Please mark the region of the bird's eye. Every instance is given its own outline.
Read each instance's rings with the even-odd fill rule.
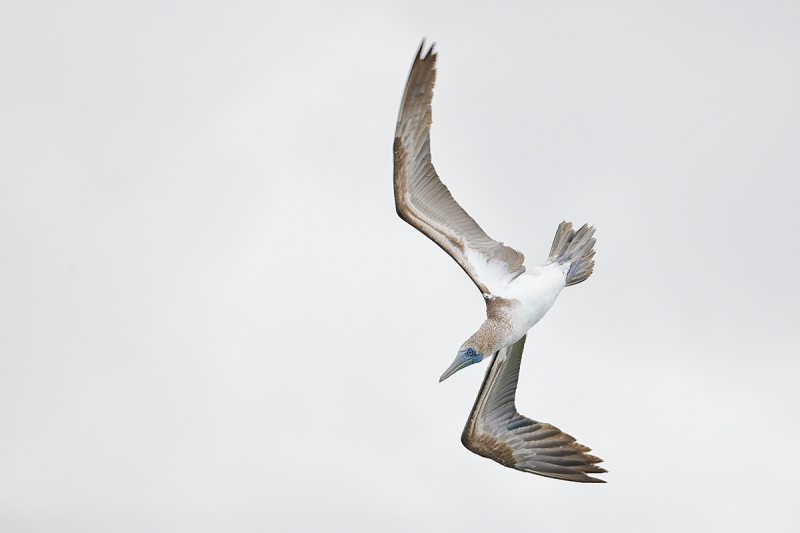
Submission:
[[[469,348],[467,351],[467,355],[470,357],[474,357],[476,353],[474,349],[473,348]]]

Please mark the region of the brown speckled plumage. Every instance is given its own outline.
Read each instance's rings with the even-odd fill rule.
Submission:
[[[435,78],[436,53],[431,50],[423,57],[423,43],[410,73],[397,123],[394,144],[394,192],[397,212],[399,216],[428,237],[454,258],[483,293],[490,293],[489,289],[483,281],[479,279],[474,266],[466,259],[467,247],[505,265],[509,279],[514,279],[525,271],[523,254],[490,238],[454,199],[447,188],[440,180],[431,161],[430,146],[430,128],[432,121],[431,103]]]
[[[462,443],[470,450],[510,468],[559,479],[583,482],[604,482],[586,474],[606,472],[595,464],[602,460],[586,453],[590,450],[554,426],[527,418],[516,412],[515,397],[521,358],[527,332],[549,309],[564,286],[580,283],[591,275],[594,264],[594,227],[585,225],[575,232],[569,222],[561,222],[553,242],[548,261],[527,274],[523,254],[490,238],[456,201],[439,178],[432,164],[430,151],[431,103],[436,75],[436,56],[432,46],[424,56],[424,41],[412,66],[399,113],[394,140],[394,193],[397,212],[400,217],[432,240],[450,255],[470,277],[485,298],[487,318],[476,332],[463,344],[455,361],[440,380],[469,365],[493,357],[462,435]]]
[[[586,453],[591,449],[576,442],[574,438],[549,424],[535,421],[518,413],[515,404],[515,396],[522,354],[526,337],[524,335],[517,343],[500,351],[494,356],[462,434],[461,440],[465,447],[477,454],[492,459],[506,467],[541,475],[570,481],[603,483],[605,481],[585,475],[588,473],[602,473],[607,471],[595,465],[603,460]]]
[[[486,299],[487,318],[473,335],[462,344],[460,351],[471,347],[475,349],[477,353],[488,355],[494,353],[504,346],[510,343],[514,333],[512,318],[513,307],[519,303],[505,298],[493,297]]]

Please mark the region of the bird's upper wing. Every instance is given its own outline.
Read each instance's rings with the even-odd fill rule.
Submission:
[[[605,482],[600,479],[590,477],[586,473],[602,473],[607,471],[595,465],[603,460],[586,453],[591,449],[576,442],[574,438],[549,424],[530,419],[518,413],[514,404],[522,353],[526,336],[523,336],[517,343],[498,352],[491,363],[462,436],[462,443],[470,450],[477,454],[491,459],[507,467],[544,476],[579,482]]]
[[[394,186],[396,206],[399,216],[431,239],[456,260],[483,293],[490,294],[507,284],[525,271],[523,254],[490,238],[454,199],[447,188],[440,180],[431,161],[430,147],[431,107],[435,74],[436,53],[430,48],[426,56],[422,56],[424,41],[411,69],[398,118],[394,144]]]

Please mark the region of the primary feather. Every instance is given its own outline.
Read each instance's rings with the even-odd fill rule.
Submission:
[[[523,349],[526,337],[524,335],[519,341],[497,353],[489,368],[463,432],[462,441],[465,447],[477,454],[491,459],[507,467],[544,476],[579,482],[605,482],[586,474],[607,472],[602,468],[595,465],[603,460],[586,453],[591,449],[576,442],[574,438],[549,424],[530,419],[519,413],[516,408],[515,397]]]
[[[462,442],[471,451],[518,470],[571,481],[603,482],[586,474],[606,472],[595,464],[601,460],[585,453],[590,450],[553,426],[524,417],[517,412],[514,400],[523,348],[527,332],[548,312],[564,287],[582,282],[591,275],[594,263],[594,227],[585,225],[575,232],[571,223],[563,222],[559,225],[547,261],[527,272],[523,254],[489,237],[454,199],[435,171],[430,152],[431,103],[435,78],[436,53],[431,49],[423,55],[424,42],[414,61],[403,98],[396,127],[394,145],[394,193],[398,215],[432,240],[450,255],[470,277],[486,299],[487,318],[477,331],[462,345],[454,362],[441,377],[440,382],[464,367],[494,356],[462,436]]]
[[[525,271],[523,254],[490,238],[454,199],[449,191],[439,178],[431,161],[430,147],[431,103],[435,78],[436,53],[431,50],[423,57],[424,42],[419,51],[409,76],[396,127],[394,146],[394,186],[397,214],[431,239],[455,259],[484,294],[492,291],[486,282],[489,272],[483,266],[491,264],[491,279],[500,278],[502,283],[508,283]]]

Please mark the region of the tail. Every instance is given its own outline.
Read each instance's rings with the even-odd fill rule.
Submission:
[[[592,259],[595,254],[593,247],[596,241],[592,236],[596,229],[592,226],[584,225],[576,231],[572,229],[572,223],[564,221],[559,225],[549,254],[548,263],[556,262],[560,264],[570,263],[566,278],[566,286],[575,285],[587,279],[592,274],[594,263]]]

